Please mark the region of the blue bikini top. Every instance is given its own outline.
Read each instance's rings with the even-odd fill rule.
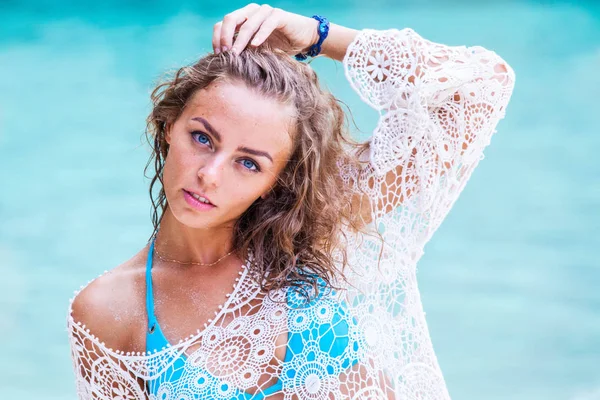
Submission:
[[[195,399],[220,398],[226,393],[228,398],[238,400],[262,400],[267,396],[282,390],[284,383],[290,385],[293,380],[285,377],[295,375],[295,369],[302,365],[294,358],[302,354],[307,342],[318,338],[319,347],[330,357],[335,358],[346,368],[359,362],[355,355],[358,348],[357,341],[351,347],[348,335],[349,324],[355,324],[348,316],[346,303],[337,301],[330,303],[335,305],[334,312],[330,320],[326,322],[311,321],[303,331],[295,331],[290,329],[290,320],[293,324],[297,319],[305,318],[305,313],[300,312],[307,307],[319,306],[319,302],[331,301],[333,299],[325,300],[323,293],[327,290],[319,290],[320,294],[309,303],[305,302],[295,290],[287,290],[288,318],[288,342],[283,363],[287,365],[286,376],[279,376],[277,382],[266,388],[262,388],[254,394],[230,386],[228,382],[212,375],[201,366],[189,366],[187,355],[171,356],[164,365],[171,365],[147,383],[149,393],[158,399],[169,398],[183,392]],[[148,329],[146,335],[146,351],[154,353],[171,346],[163,333],[155,314],[151,271],[153,262],[154,238],[149,245],[146,267],[146,303],[148,318]],[[320,284],[326,283],[321,279]]]

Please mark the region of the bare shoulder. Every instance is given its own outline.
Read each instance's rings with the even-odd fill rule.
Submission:
[[[139,351],[141,336],[145,330],[147,322],[145,311],[145,268],[147,248],[145,247],[127,261],[105,273],[91,282],[77,294],[71,305],[71,316],[75,322],[80,322],[86,326],[94,336],[111,348],[126,351]]]

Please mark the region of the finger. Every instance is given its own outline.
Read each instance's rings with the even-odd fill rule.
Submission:
[[[246,16],[240,15],[226,15],[223,20],[221,25],[220,34],[218,41],[218,46],[221,51],[226,51],[232,47],[233,36],[238,25],[246,21]]]
[[[220,44],[221,30],[222,22],[220,21],[213,26],[213,31],[212,42],[213,50],[215,54],[219,54],[221,51]]]
[[[270,18],[269,18],[263,22],[258,31],[254,36],[250,43],[251,45],[256,47],[262,44],[272,33],[276,29],[280,27],[281,20],[279,11],[276,8],[271,14]]]
[[[238,54],[245,48],[252,37],[259,29],[262,24],[269,19],[273,11],[273,7],[264,4],[260,9],[249,18],[241,27],[231,49]]]
[[[244,7],[226,15],[223,19],[220,33],[219,46],[222,52],[232,48],[233,41],[233,37],[237,27],[246,21],[249,17],[261,8],[257,4],[251,3]]]

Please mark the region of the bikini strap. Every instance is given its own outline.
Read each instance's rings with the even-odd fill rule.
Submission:
[[[156,327],[156,317],[154,311],[154,305],[152,283],[152,277],[151,272],[153,260],[154,245],[155,239],[152,239],[149,248],[147,257],[146,268],[146,307],[148,318],[148,333],[153,333]]]

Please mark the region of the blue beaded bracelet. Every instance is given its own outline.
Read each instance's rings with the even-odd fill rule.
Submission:
[[[319,23],[318,30],[319,36],[319,40],[315,44],[310,47],[307,52],[303,54],[299,53],[295,55],[296,60],[300,61],[304,61],[309,57],[314,57],[321,52],[321,48],[323,41],[327,38],[329,30],[330,24],[327,18],[319,15],[313,15],[312,18],[316,19]]]

